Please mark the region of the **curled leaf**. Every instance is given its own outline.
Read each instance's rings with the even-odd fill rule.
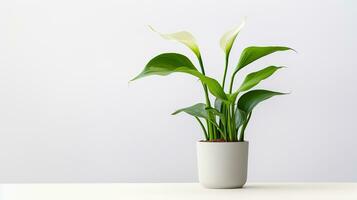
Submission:
[[[217,98],[216,97],[214,104],[214,108],[218,110],[220,113],[222,109],[223,101],[221,99]]]
[[[157,33],[162,37],[164,38],[164,39],[177,41],[183,44],[192,50],[197,57],[200,57],[200,51],[197,43],[196,40],[192,34],[186,31],[181,31],[173,33],[168,34],[164,34],[157,31],[154,28],[150,26],[148,27],[153,31]]]
[[[235,112],[235,119],[236,129],[240,129],[238,128],[243,125],[246,122],[247,118],[247,113],[244,111],[238,108],[237,108]]]
[[[230,30],[223,35],[220,40],[220,45],[222,49],[225,53],[227,55],[229,55],[230,52],[235,40],[237,36],[241,30],[245,25],[246,20],[244,17],[243,21],[240,26],[237,27],[231,30]]]

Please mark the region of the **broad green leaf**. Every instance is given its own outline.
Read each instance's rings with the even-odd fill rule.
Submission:
[[[209,119],[209,113],[206,109],[206,105],[202,103],[199,103],[192,106],[184,108],[178,110],[171,114],[174,115],[175,115],[181,112],[184,112],[190,115],[201,118],[208,119]]]
[[[235,118],[236,128],[239,129],[239,127],[243,125],[245,122],[247,118],[247,113],[244,111],[238,108],[237,108],[235,112]]]
[[[283,95],[287,93],[283,93],[265,90],[253,90],[244,94],[239,98],[238,103],[238,108],[246,112],[246,113],[250,113],[256,105],[263,101],[272,97],[276,95]]]
[[[227,100],[227,96],[218,81],[210,77],[204,75],[196,70],[189,70],[183,69],[183,71],[182,72],[191,74],[192,75],[197,77],[205,84],[206,84],[209,90],[214,96],[223,100]],[[180,68],[176,70],[179,72],[182,69]]]
[[[235,73],[239,70],[251,63],[265,56],[273,53],[279,51],[292,50],[294,50],[288,47],[278,46],[269,46],[265,47],[251,46],[253,47],[248,47],[244,49],[241,55],[237,66],[235,70]]]
[[[141,73],[131,80],[131,81],[136,80],[140,78],[152,75],[159,75],[163,76],[168,75],[179,70],[183,72],[189,70],[196,71],[199,73],[191,61],[185,56],[180,54],[174,53],[165,53],[157,56],[150,60]]]
[[[218,81],[212,78],[205,76],[201,77],[199,77],[202,82],[206,84],[209,90],[215,97],[219,98],[224,101],[228,100],[227,99],[227,96]]]
[[[215,120],[210,117],[210,113],[214,115],[221,116],[219,115],[223,115],[216,110],[217,109],[211,108],[207,108],[206,104],[200,103],[199,103],[192,106],[180,109],[171,114],[174,115],[175,115],[179,113],[184,112],[195,117],[202,118],[203,118],[209,121],[215,125],[216,126],[218,126]]]
[[[246,91],[257,85],[261,81],[269,77],[276,71],[283,67],[270,66],[261,70],[248,74],[241,85],[238,90],[238,92],[241,92]]]
[[[149,26],[151,30],[159,34],[159,35],[165,39],[177,41],[185,45],[192,50],[197,57],[200,57],[200,51],[198,46],[196,40],[192,34],[186,31],[182,31],[168,34],[164,34],[157,31],[150,26]]]
[[[192,63],[187,57],[181,54],[173,53],[166,53],[158,55],[151,60],[149,62],[141,73],[131,80],[136,80],[140,78],[152,75],[159,75],[163,76],[168,75],[175,72],[179,72],[183,73],[190,74],[198,78],[205,84],[206,84],[210,92],[215,96],[223,100],[227,100],[227,97],[223,89],[219,83],[214,79],[206,76],[199,72]]]
[[[222,49],[225,53],[227,55],[229,55],[230,52],[235,40],[237,36],[241,30],[245,25],[246,20],[244,19],[240,26],[233,29],[227,32],[221,37],[220,41],[220,45]]]

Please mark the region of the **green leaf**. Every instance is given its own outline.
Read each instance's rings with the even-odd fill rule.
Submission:
[[[201,77],[199,77],[202,82],[206,84],[209,90],[215,97],[219,98],[224,101],[228,100],[227,99],[227,96],[218,81],[212,78],[205,76]]]
[[[272,97],[276,95],[283,95],[287,93],[283,93],[265,90],[253,90],[244,94],[239,98],[238,103],[238,108],[246,112],[246,113],[250,113],[256,105],[263,101]]]
[[[247,119],[247,113],[244,111],[238,108],[237,108],[235,112],[235,117],[236,129],[240,129],[238,128],[243,125]]]
[[[217,98],[216,97],[214,104],[215,109],[216,109],[220,112],[221,112],[222,106],[223,103],[221,99]]]
[[[192,106],[180,109],[171,114],[174,115],[175,115],[179,113],[184,112],[195,117],[202,118],[206,119],[217,127],[219,127],[218,126],[215,120],[213,120],[215,119],[210,117],[210,113],[217,116],[221,117],[224,114],[222,114],[215,109],[213,108],[207,108],[206,104],[200,103],[199,103]]]
[[[237,36],[241,30],[245,25],[246,20],[244,19],[240,26],[233,29],[227,32],[221,37],[220,41],[220,45],[222,49],[225,53],[227,55],[229,55],[230,52],[235,40]]]
[[[206,110],[214,115],[224,119],[225,118],[224,114],[221,113],[218,109],[210,107],[206,108]]]
[[[197,57],[200,57],[200,51],[198,46],[196,40],[192,34],[186,31],[182,31],[168,34],[164,34],[157,31],[150,26],[149,27],[150,29],[158,34],[165,39],[177,41],[183,44],[192,50]]]
[[[179,113],[184,112],[190,115],[197,117],[206,119],[210,119],[209,117],[209,113],[206,109],[206,105],[202,103],[199,103],[192,106],[184,108],[178,110],[171,114],[174,115],[175,115]]]
[[[196,70],[192,70],[183,68],[179,68],[175,71],[177,72],[181,72],[190,74],[197,77],[198,78],[205,84],[206,84],[208,88],[212,95],[225,101],[227,100],[227,96],[218,81],[210,77],[204,75],[198,71]]]
[[[140,78],[152,75],[159,75],[163,76],[168,75],[174,72],[177,72],[178,70],[182,72],[190,70],[199,72],[197,70],[191,61],[185,56],[180,54],[174,53],[165,53],[157,56],[150,60],[141,73],[131,80],[131,81],[136,80]]]
[[[261,70],[248,74],[241,85],[238,90],[238,92],[241,92],[246,91],[257,85],[261,81],[269,77],[276,71],[283,67],[270,66]]]
[[[269,46],[265,47],[251,46],[253,47],[248,47],[244,49],[241,55],[237,66],[235,70],[235,73],[244,67],[253,62],[265,56],[273,53],[279,51],[294,50],[288,47],[278,46]]]
[[[225,101],[227,100],[227,96],[218,81],[214,79],[204,75],[196,70],[188,70],[184,68],[179,68],[175,71],[177,72],[181,72],[190,74],[197,77],[198,78],[205,84],[206,84],[209,90],[214,96],[223,100],[224,101]]]
[[[221,121],[222,119],[223,124],[226,124],[226,118],[224,114],[219,111],[219,110],[215,108],[210,107],[205,109],[207,110],[207,111],[215,116],[218,116]]]
[[[215,96],[223,100],[227,100],[227,97],[223,89],[217,80],[204,75],[198,71],[189,59],[185,56],[181,54],[173,53],[166,53],[158,55],[151,60],[149,62],[141,73],[130,81],[136,80],[140,78],[152,75],[159,75],[163,76],[168,75],[175,72],[179,72],[183,73],[190,74],[198,78],[205,84],[206,84],[210,92]]]
[[[218,128],[219,128],[216,122],[214,117],[211,117],[209,113],[213,113],[213,111],[207,109],[206,106],[207,108],[206,104],[200,103],[199,103],[192,106],[180,109],[171,114],[174,115],[175,115],[179,113],[184,112],[196,118],[196,119],[199,123],[205,135],[207,141],[209,137],[207,132],[204,126],[200,120],[199,119],[199,118],[203,118],[207,120],[211,123]]]

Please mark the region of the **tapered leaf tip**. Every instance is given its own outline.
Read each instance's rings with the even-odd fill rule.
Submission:
[[[286,66],[276,66],[277,69],[285,69],[289,67]]]
[[[135,77],[128,81],[130,82],[127,83],[130,83],[140,78],[138,74],[136,77]]]
[[[291,93],[292,92],[276,92],[276,95],[287,95]]]
[[[156,33],[158,33],[151,25],[147,25],[150,30]]]
[[[200,51],[197,43],[195,38],[191,33],[186,31],[182,31],[171,33],[166,33],[166,34],[156,31],[152,26],[148,25],[149,29],[158,34],[163,38],[169,40],[174,40],[183,44],[192,50],[194,54],[198,57],[200,57]]]
[[[285,46],[284,47],[288,49],[286,50],[290,50],[296,53],[298,53],[295,49]]]
[[[141,73],[136,76],[130,80],[129,79],[129,83],[133,81],[137,80],[143,77],[144,75],[142,71]]]
[[[181,112],[181,110],[176,110],[175,112],[171,113],[171,115],[175,115]]]
[[[137,79],[137,77],[135,77],[131,79],[128,81],[128,85],[129,84]]]
[[[245,25],[246,21],[246,17],[244,17],[240,25],[239,26],[232,29],[228,31],[221,37],[220,42],[221,49],[225,52],[228,57],[228,55],[238,34]]]

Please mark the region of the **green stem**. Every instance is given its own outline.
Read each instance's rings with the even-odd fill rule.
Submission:
[[[213,137],[214,139],[218,139],[217,134],[216,128],[213,127],[212,131],[213,133]]]
[[[219,139],[222,139],[223,138],[226,142],[227,141],[226,136],[224,133],[224,131],[220,128],[217,129],[220,130],[221,134],[219,134],[223,137],[221,138],[217,138]]]
[[[213,124],[207,121],[207,123],[209,139],[214,139],[215,135],[215,127],[212,125]],[[206,103],[208,107],[211,107],[211,104],[209,98],[208,92],[207,85],[202,83],[203,85],[205,95]],[[205,75],[204,65],[203,64],[202,57],[200,56],[197,57],[198,59],[202,74]],[[211,114],[210,113],[210,118],[212,118]]]
[[[229,93],[232,94],[233,85],[235,76],[236,75],[238,71],[235,71],[232,76],[229,89]]]
[[[226,55],[225,62],[225,67],[223,79],[222,84],[223,91],[224,90],[226,77],[227,73],[228,65],[229,58],[229,55],[230,54]]]
[[[206,120],[207,124],[208,134],[208,141],[213,139],[214,138],[212,130],[212,124],[208,121],[210,120]]]
[[[211,124],[214,125],[218,130],[219,131],[222,133],[223,132],[222,129],[220,129],[218,125],[213,123]]]
[[[206,103],[210,108],[211,106],[211,105],[208,94],[208,90],[206,84],[203,84],[204,91],[205,93]],[[204,65],[203,64],[202,58],[200,55],[198,58],[202,74],[205,75]]]
[[[200,119],[197,117],[195,117],[196,119],[199,123],[204,133],[206,139],[208,142],[208,135],[206,130]]]
[[[221,134],[225,141],[226,140],[227,142],[227,125],[226,120],[224,120],[220,119],[219,123],[220,129],[223,129],[223,132]],[[221,109],[220,110],[223,115],[224,115],[225,119],[227,119],[226,117],[225,106],[222,102],[221,107]]]
[[[232,115],[232,124],[231,122],[232,126],[232,133],[234,137],[233,137],[235,141],[238,139],[238,138],[236,130],[235,114],[234,105],[234,101],[230,107]]]
[[[231,136],[233,136],[232,131],[231,122],[232,124],[231,119],[230,113],[230,109],[228,106],[227,111],[227,124],[229,139],[231,141],[233,141],[233,137]]]
[[[252,114],[252,113],[251,111],[248,115],[247,121],[243,124],[240,134],[239,141],[244,141],[244,136],[245,130],[250,119]]]
[[[229,114],[228,113],[226,103],[224,106],[224,113],[226,121],[225,122],[225,128],[227,141],[229,141],[229,120],[230,122],[229,118]]]

